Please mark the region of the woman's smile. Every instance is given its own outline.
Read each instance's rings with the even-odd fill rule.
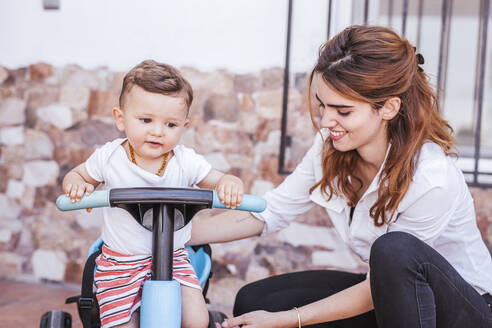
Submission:
[[[346,131],[338,131],[330,130],[330,137],[333,141],[337,141],[344,137],[347,133]]]

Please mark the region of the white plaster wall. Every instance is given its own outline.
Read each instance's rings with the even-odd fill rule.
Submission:
[[[281,0],[206,0],[171,1],[153,0],[61,0],[60,10],[43,10],[42,0],[0,0],[0,64],[12,68],[23,66],[43,60],[56,66],[75,63],[87,68],[107,66],[111,69],[124,71],[144,59],[151,58],[178,66],[188,65],[203,70],[223,68],[236,72],[249,72],[271,67],[284,65],[287,21],[287,0]],[[306,71],[312,67],[320,44],[326,39],[327,1],[323,0],[294,1],[293,31],[291,63],[295,71]],[[333,19],[332,31],[337,31],[350,23],[351,1],[342,1],[335,5],[338,14]]]

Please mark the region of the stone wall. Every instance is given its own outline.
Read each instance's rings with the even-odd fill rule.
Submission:
[[[0,278],[34,281],[50,281],[80,283],[86,253],[90,244],[99,236],[102,218],[101,210],[68,212],[59,212],[53,202],[61,192],[61,181],[66,172],[86,159],[96,147],[120,135],[114,126],[110,115],[112,106],[116,105],[124,73],[111,72],[104,68],[86,70],[76,66],[53,67],[43,62],[17,69],[0,68],[0,227]],[[234,74],[226,71],[202,72],[184,66],[181,71],[194,87],[195,98],[191,110],[191,126],[184,135],[182,142],[205,156],[215,168],[241,177],[245,183],[246,192],[260,195],[281,182],[285,176],[277,174],[282,97],[283,70],[279,68],[268,69],[254,74]],[[364,266],[339,241],[325,212],[317,206],[287,229],[270,237],[262,237],[213,246],[215,274],[208,295],[212,302],[229,313],[235,293],[245,283],[275,274],[311,268],[332,268],[353,271],[364,271]],[[292,138],[287,153],[286,169],[292,169],[297,164],[311,143],[314,134],[306,103],[306,74],[297,74],[293,78],[289,95],[288,133]],[[488,190],[473,189],[473,193],[476,201],[479,227],[490,248],[492,240],[492,193]]]

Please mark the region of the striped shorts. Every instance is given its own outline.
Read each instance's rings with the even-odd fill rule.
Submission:
[[[100,309],[101,328],[107,328],[112,327],[126,323],[130,321],[132,313],[140,307],[141,301],[143,283],[151,277],[152,257],[141,255],[131,255],[121,254],[112,250],[105,243],[102,248],[102,253],[96,260],[97,268],[95,274],[94,280],[96,287],[96,295]],[[182,248],[174,251],[173,262],[173,279],[177,281],[181,284],[202,290],[193,268],[190,263],[187,250]]]

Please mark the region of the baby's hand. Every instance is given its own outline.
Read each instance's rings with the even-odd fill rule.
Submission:
[[[217,190],[219,198],[221,202],[225,203],[226,207],[234,209],[241,204],[244,190],[243,183],[238,177],[228,174],[224,174],[217,184],[216,190]]]
[[[94,190],[94,186],[91,184],[86,182],[81,179],[74,179],[70,181],[64,181],[63,190],[65,194],[69,197],[71,202],[74,203],[80,201],[84,194],[88,195]]]

